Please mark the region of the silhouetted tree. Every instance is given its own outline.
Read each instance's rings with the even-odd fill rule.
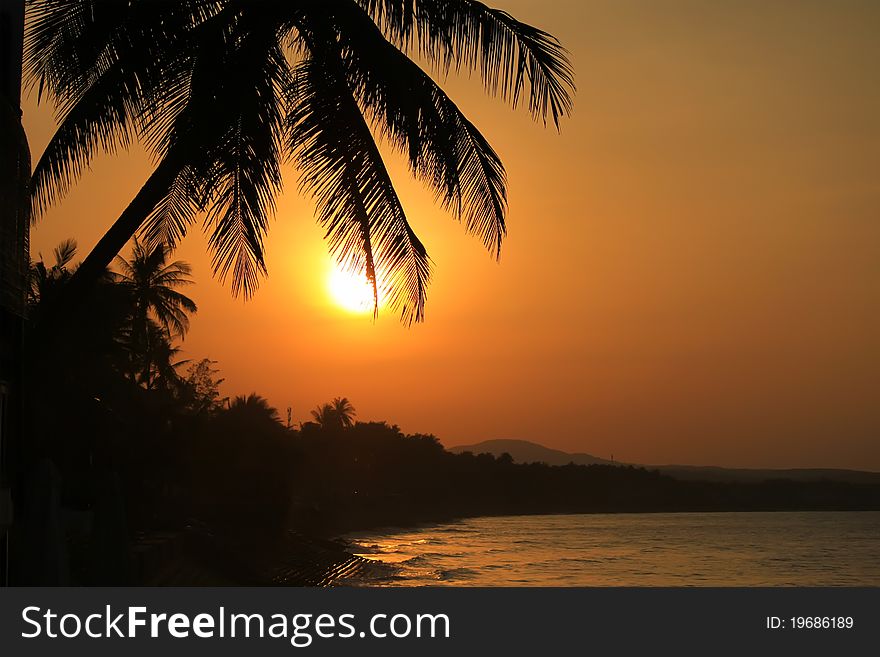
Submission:
[[[40,302],[53,295],[69,278],[72,273],[70,265],[76,256],[77,244],[74,239],[66,239],[53,249],[54,262],[51,266],[47,267],[41,255],[40,260],[31,262],[29,272],[28,303],[32,308],[37,306]]]
[[[129,261],[118,255],[115,261],[118,268],[117,283],[130,298],[131,308],[129,332],[129,342],[137,367],[136,379],[147,388],[151,387],[153,370],[168,363],[168,357],[174,352],[170,341],[176,337],[183,338],[189,326],[188,314],[197,312],[197,305],[189,298],[174,288],[192,284],[191,267],[183,261],[167,262],[167,252],[163,244],[148,250],[135,239]],[[170,374],[166,367],[165,373]]]
[[[191,362],[187,359],[176,360],[181,351],[180,347],[175,347],[168,338],[167,333],[151,320],[149,326],[147,343],[150,347],[148,356],[149,368],[146,372],[146,380],[143,382],[146,388],[159,388],[170,391],[174,391],[182,385],[183,379],[177,370]]]
[[[330,0],[320,3],[181,0],[173,3],[32,0],[25,70],[29,80],[60,105],[60,126],[36,166],[31,187],[37,213],[63,195],[99,150],[111,150],[136,138],[146,143],[159,165],[136,197],[96,246],[71,281],[72,292],[87,286],[140,228],[150,247],[162,243],[173,249],[200,211],[205,213],[214,271],[223,281],[231,274],[233,294],[252,294],[266,268],[262,242],[281,182],[281,161],[290,155],[299,169],[301,186],[312,194],[333,255],[346,267],[363,272],[405,322],[422,321],[430,268],[428,253],[410,226],[373,136],[379,134],[408,159],[410,168],[497,258],[505,233],[506,177],[499,155],[446,94],[409,56],[416,53],[441,74],[461,70],[478,72],[486,91],[517,105],[523,102],[535,119],[556,124],[571,111],[574,83],[566,52],[552,35],[472,0]]]
[[[255,393],[244,396],[237,396],[233,399],[227,412],[228,416],[246,417],[250,421],[264,423],[270,422],[280,425],[280,417],[278,411],[273,407],[269,403],[266,399]]]
[[[353,424],[354,419],[356,415],[356,410],[347,398],[343,397],[342,398],[336,397],[330,403],[337,422],[343,428],[350,428]]]
[[[290,455],[292,443],[290,434],[280,421],[277,411],[261,396],[254,393],[232,399],[228,409],[222,409],[211,417],[197,447],[194,465],[202,513],[216,523],[236,528],[263,529],[273,530],[283,528],[290,499],[291,475]]]
[[[331,404],[329,402],[320,405],[311,411],[311,414],[316,424],[323,430],[334,428],[337,426],[337,418],[336,418]]]
[[[48,266],[42,257],[30,263],[28,293],[29,365],[36,368],[34,376],[83,377],[101,371],[101,366],[82,372],[76,364],[82,361],[95,360],[121,367],[128,357],[122,343],[130,310],[129,302],[109,270],[103,271],[99,287],[86,299],[81,321],[73,323],[58,322],[59,317],[51,311],[58,306],[64,288],[78,266],[73,263],[77,249],[75,239],[63,240],[53,251],[54,262]],[[71,371],[60,371],[68,366]]]
[[[355,409],[348,399],[344,397],[336,397],[330,402],[321,405],[312,410],[311,414],[317,424],[324,430],[340,430],[352,427],[356,413]]]
[[[222,407],[224,400],[220,398],[219,386],[224,380],[218,376],[219,370],[215,369],[216,361],[205,358],[195,363],[191,363],[187,369],[186,376],[182,379],[178,395],[185,409],[196,414],[210,414],[218,410]]]

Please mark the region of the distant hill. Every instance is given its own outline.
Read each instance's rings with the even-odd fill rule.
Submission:
[[[522,463],[542,462],[551,465],[566,465],[573,462],[578,465],[590,465],[597,464],[622,466],[631,465],[657,470],[676,479],[715,482],[757,482],[776,479],[787,479],[795,481],[818,481],[823,480],[863,484],[880,484],[880,473],[841,469],[762,469],[728,468],[712,466],[666,465],[659,466],[623,463],[599,458],[585,453],[570,453],[553,449],[525,440],[500,439],[485,441],[469,445],[458,445],[447,449],[454,453],[469,451],[475,454],[490,453],[497,457],[504,453],[509,453],[515,462]]]
[[[503,453],[509,453],[515,462],[524,463],[541,462],[551,465],[566,465],[573,462],[578,465],[591,465],[595,464],[616,465],[621,464],[583,453],[569,453],[559,450],[552,449],[530,441],[510,439],[489,440],[474,444],[449,447],[448,452],[459,453],[469,451],[475,454],[488,453],[499,456]]]

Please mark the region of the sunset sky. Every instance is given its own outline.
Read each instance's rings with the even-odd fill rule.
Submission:
[[[282,411],[291,405],[295,422],[307,420],[310,409],[334,396],[348,396],[362,420],[389,420],[408,432],[435,433],[447,446],[494,438],[518,438],[628,462],[767,467],[845,467],[880,470],[880,48],[880,3],[854,0],[793,2],[682,0],[486,0],[558,36],[572,54],[578,89],[574,112],[559,134],[484,94],[477,80],[450,77],[443,85],[498,150],[509,172],[509,234],[500,264],[439,207],[396,157],[388,161],[410,219],[436,264],[424,324],[406,329],[391,310],[372,316],[343,309],[329,292],[333,267],[309,200],[299,196],[291,169],[267,240],[269,276],[253,300],[243,303],[212,278],[202,232],[196,227],[175,255],[193,264],[197,284],[187,291],[200,306],[184,346],[185,357],[217,359],[229,395],[259,392]],[[142,150],[103,158],[32,231],[32,254],[47,256],[63,238],[75,237],[83,257],[144,183],[152,168]],[[23,109],[34,162],[54,130],[52,107],[37,106],[33,94]]]

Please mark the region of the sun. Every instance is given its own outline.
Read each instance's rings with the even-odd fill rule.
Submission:
[[[331,271],[328,282],[329,292],[334,302],[340,307],[352,313],[365,313],[372,312],[374,306],[373,289],[365,276],[334,267]]]

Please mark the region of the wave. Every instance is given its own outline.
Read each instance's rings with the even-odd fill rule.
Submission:
[[[436,579],[446,581],[452,580],[467,579],[472,578],[478,574],[478,570],[466,567],[461,567],[457,568],[452,568],[438,571]]]

